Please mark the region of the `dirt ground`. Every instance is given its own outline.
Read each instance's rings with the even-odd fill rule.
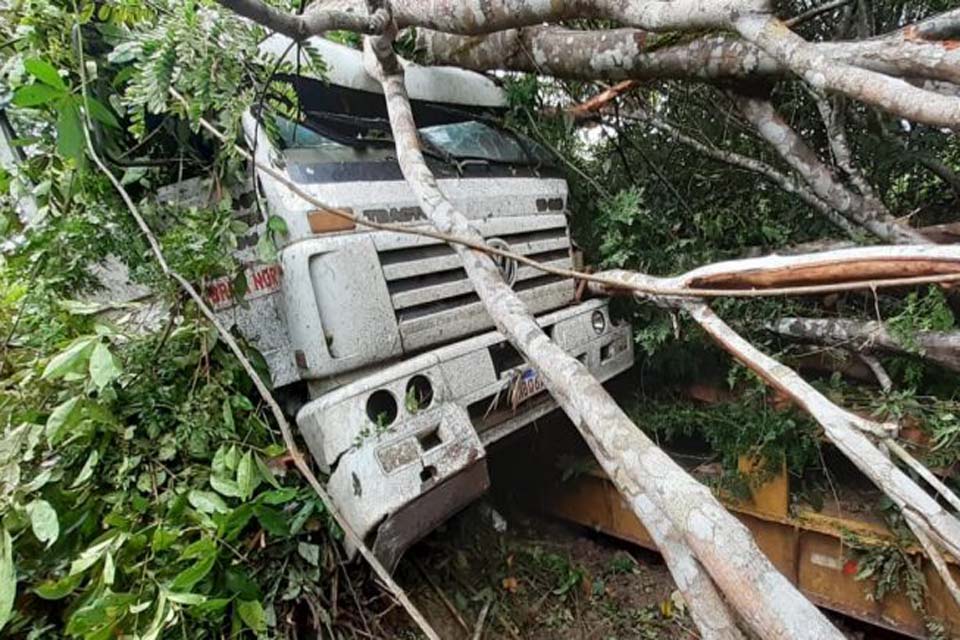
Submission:
[[[483,610],[487,609],[481,637],[541,640],[688,639],[698,637],[662,560],[655,554],[625,547],[590,532],[528,514],[500,515],[487,501],[471,507],[412,549],[402,565],[399,578],[444,638],[473,638]]]

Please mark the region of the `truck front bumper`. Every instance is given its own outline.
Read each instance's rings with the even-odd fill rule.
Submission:
[[[339,387],[305,405],[297,416],[299,428],[318,464],[331,475],[327,489],[356,534],[370,541],[375,554],[392,570],[407,547],[486,491],[489,485],[484,448],[550,412],[557,406],[528,365],[499,332],[489,332],[412,358]],[[592,300],[544,315],[538,321],[554,342],[586,365],[598,380],[606,380],[633,365],[633,345],[629,326],[612,324],[606,301]]]

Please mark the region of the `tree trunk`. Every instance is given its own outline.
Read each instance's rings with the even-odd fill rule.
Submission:
[[[457,245],[456,249],[477,292],[499,329],[543,376],[547,388],[580,431],[600,463],[663,550],[679,588],[687,598],[701,631],[713,637],[736,637],[736,624],[715,588],[714,583],[755,633],[766,638],[842,638],[826,618],[787,581],[761,552],[743,525],[727,512],[710,491],[687,474],[635,426],[583,364],[573,358],[549,339],[510,287],[504,283],[490,255]],[[393,56],[388,38],[372,38],[366,48],[371,69],[383,84],[400,167],[427,217],[439,231],[482,241],[462,214],[446,199],[420,153],[417,132],[404,86],[402,69]]]

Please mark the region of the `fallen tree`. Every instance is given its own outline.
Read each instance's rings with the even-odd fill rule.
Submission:
[[[400,64],[391,48],[399,24],[461,34],[482,33],[578,17],[604,17],[647,30],[730,28],[793,73],[802,76],[813,88],[851,96],[895,114],[931,124],[950,126],[960,124],[960,102],[877,72],[827,58],[759,6],[735,2],[706,5],[697,2],[651,3],[553,3],[548,10],[531,3],[434,3],[428,12],[415,1],[393,7],[370,1],[366,17],[354,10],[356,22],[347,24],[340,9],[325,16],[322,4],[301,18],[278,17],[258,3],[221,0],[224,5],[298,39],[339,26],[377,35],[367,41],[368,73],[381,80],[401,168],[436,231],[458,238],[454,245],[475,288],[498,327],[542,374],[550,391],[583,434],[598,460],[657,539],[706,637],[737,637],[736,625],[719,592],[753,632],[763,637],[830,637],[837,633],[773,568],[742,529],[703,486],[692,480],[630,422],[583,367],[552,343],[501,278],[482,241],[440,191],[421,154]],[[960,263],[952,252],[920,247],[920,251],[853,251],[843,255],[803,256],[764,264],[708,266],[679,278],[658,281],[642,274],[603,274],[605,292],[613,279],[624,282],[623,290],[646,289],[661,302],[670,289],[733,290],[757,288],[811,290],[861,279],[949,277],[960,272]],[[901,473],[860,431],[877,438],[889,438],[891,425],[875,425],[828,405],[796,377],[784,383],[775,372],[769,378],[798,399],[824,426],[832,440],[897,501],[924,535],[953,552],[960,551],[960,523]],[[856,197],[838,188],[831,174],[776,125],[776,116],[765,103],[746,98],[739,108],[831,209],[847,213],[866,230],[894,240],[924,241],[921,235],[898,228],[868,187],[856,177],[835,122],[827,120],[839,165],[849,173],[860,192]],[[778,368],[732,340],[701,302],[682,303],[707,330],[755,368],[766,371]]]
[[[857,164],[857,148],[849,142],[834,99],[855,101],[864,109],[930,125],[926,130],[960,125],[954,38],[960,24],[958,11],[920,19],[873,38],[810,42],[789,28],[824,14],[818,8],[783,20],[762,2],[689,0],[634,2],[625,0],[540,2],[525,0],[398,0],[394,3],[316,2],[296,16],[255,0],[221,0],[221,5],[297,40],[339,29],[368,34],[368,71],[383,85],[400,166],[432,228],[377,224],[311,199],[313,205],[360,224],[443,239],[456,249],[475,289],[499,328],[541,373],[549,389],[589,443],[596,457],[657,541],[704,637],[737,639],[744,631],[767,638],[841,637],[828,621],[773,568],[747,533],[706,488],[689,477],[632,422],[582,366],[553,343],[502,280],[491,256],[506,257],[547,272],[579,278],[603,293],[638,295],[672,309],[686,309],[717,342],[816,418],[834,444],[895,501],[940,570],[940,550],[960,553],[960,523],[883,454],[884,446],[917,473],[955,509],[960,501],[893,441],[896,425],[863,419],[831,403],[813,387],[739,337],[703,303],[708,298],[821,294],[960,280],[960,257],[955,248],[922,246],[925,237],[900,220]],[[709,143],[672,125],[663,113],[674,105],[663,93],[633,104],[623,98],[641,85],[610,92],[592,111],[619,127],[621,117],[640,121],[713,158],[762,175],[788,193],[796,195],[855,237],[864,232],[909,246],[877,247],[711,264],[670,279],[626,271],[590,274],[547,267],[507,250],[488,247],[444,195],[423,158],[404,84],[403,63],[393,54],[399,28],[417,28],[416,39],[432,60],[482,70],[520,70],[593,82],[620,79],[723,83],[716,97],[723,120],[746,126]],[[781,115],[769,82],[798,80],[810,87],[826,138],[817,142],[810,126],[798,126]],[[176,48],[157,58],[175,58],[155,79],[149,105],[162,104],[176,77]],[[776,155],[758,160],[726,147],[748,131]],[[941,180],[953,181],[951,169],[931,161],[926,164]],[[575,20],[600,27],[578,31],[555,25]],[[88,116],[106,118],[88,101],[81,106]],[[229,146],[230,140],[202,119],[203,126]],[[39,70],[48,85],[57,89],[57,76]],[[195,118],[197,109],[188,104],[182,112]],[[605,29],[611,20],[624,28]],[[192,87],[206,92],[205,82]]]

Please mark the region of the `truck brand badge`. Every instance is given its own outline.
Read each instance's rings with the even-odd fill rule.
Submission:
[[[281,278],[282,272],[280,266],[276,264],[254,264],[246,267],[245,274],[247,287],[244,296],[244,300],[252,300],[279,291],[281,287]],[[205,288],[205,294],[208,301],[215,310],[220,310],[228,308],[236,304],[233,288],[230,278],[224,277],[213,281]]]
[[[503,278],[507,285],[512,287],[516,283],[518,272],[518,266],[516,260],[504,256],[494,255],[492,257],[499,269]],[[505,240],[498,238],[489,238],[486,243],[491,247],[502,250],[510,251],[511,247]]]
[[[367,209],[363,211],[363,215],[369,219],[379,223],[398,223],[416,221],[423,221],[427,219],[422,210],[418,207],[414,206],[408,207],[395,207],[371,209]]]

